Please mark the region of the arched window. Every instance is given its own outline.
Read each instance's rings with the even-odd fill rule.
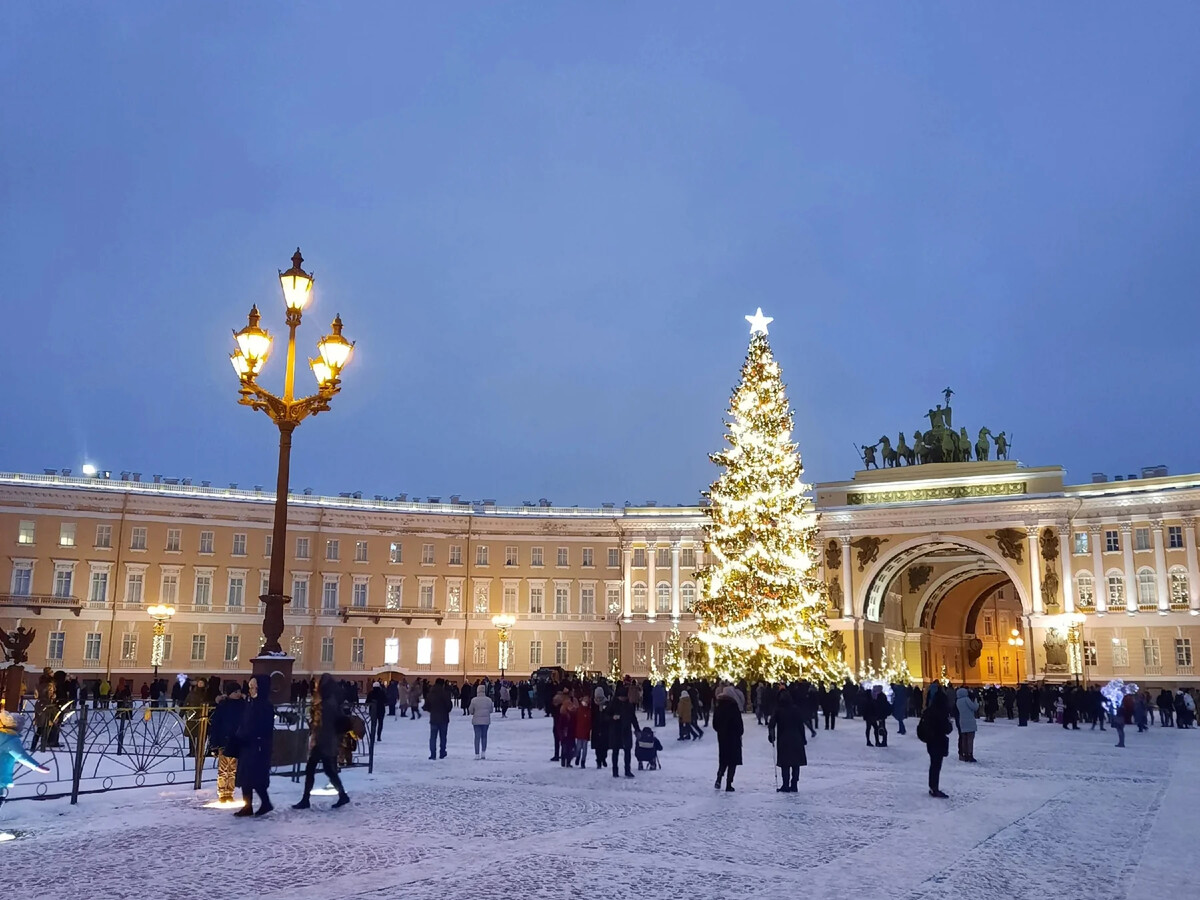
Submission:
[[[696,590],[695,585],[690,583],[684,583],[681,587],[681,603],[683,612],[690,612],[693,610],[696,598]]]
[[[1093,610],[1095,607],[1095,589],[1094,578],[1089,572],[1081,572],[1076,577],[1077,599],[1077,607],[1083,610]]]
[[[1141,568],[1137,574],[1137,585],[1138,607],[1142,610],[1154,610],[1157,606],[1157,598],[1156,577],[1154,571],[1149,568]]]
[[[1107,577],[1107,605],[1110,610],[1122,609],[1125,608],[1125,589],[1123,576],[1117,573],[1110,573]]]
[[[1169,582],[1170,604],[1172,609],[1180,610],[1187,609],[1189,605],[1189,583],[1187,571],[1181,567],[1175,567],[1169,573]]]
[[[656,587],[656,613],[670,613],[671,609],[671,585],[667,582],[659,582]]]
[[[644,613],[647,611],[647,586],[640,582],[633,585],[632,592],[632,611]]]

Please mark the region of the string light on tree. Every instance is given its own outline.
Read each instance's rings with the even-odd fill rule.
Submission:
[[[779,366],[771,353],[767,326],[774,320],[758,310],[746,318],[751,334],[747,356],[728,411],[726,449],[709,457],[723,470],[707,493],[709,565],[698,574],[703,588],[695,608],[699,639],[705,647],[712,675],[732,679],[840,681],[847,673],[827,626],[825,586],[818,576],[817,518],[796,446],[791,440],[793,420]]]

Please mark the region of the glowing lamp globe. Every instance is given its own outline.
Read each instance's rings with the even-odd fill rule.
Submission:
[[[269,354],[272,339],[267,331],[259,327],[261,316],[255,304],[248,316],[248,325],[234,335],[242,356],[251,373],[256,373],[265,362]]]
[[[336,377],[347,363],[351,355],[354,345],[341,335],[343,324],[339,314],[332,322],[332,333],[324,337],[318,343],[318,350],[322,360],[332,373]]]
[[[301,266],[303,258],[298,247],[292,258],[293,265],[289,270],[280,272],[279,276],[286,306],[289,311],[301,311],[310,303],[313,280],[313,275],[304,272]]]
[[[244,379],[250,375],[250,366],[240,350],[230,355],[230,360],[239,378]]]
[[[310,358],[309,363],[315,378],[319,386],[324,387],[333,381],[334,377],[332,372],[323,360]]]

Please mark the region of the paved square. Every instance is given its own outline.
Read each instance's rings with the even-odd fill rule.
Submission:
[[[550,763],[550,720],[495,719],[487,761],[474,761],[468,721],[454,714],[448,760],[427,761],[427,722],[388,718],[374,777],[357,770],[346,775],[353,804],[335,812],[322,797],[308,813],[290,810],[300,788],[282,777],[272,782],[277,811],[261,820],[235,820],[230,813],[203,808],[213,791],[144,789],[83,797],[75,808],[64,800],[11,802],[0,809],[0,822],[20,839],[0,847],[0,858],[22,897],[67,900],[290,898],[443,900],[447,898],[553,900],[695,897],[1013,898],[1098,898],[1187,897],[1195,890],[1185,872],[1200,789],[1200,730],[1153,729],[1145,735],[1127,732],[1127,750],[1117,750],[1111,732],[1070,731],[1048,724],[981,723],[975,767],[947,759],[942,782],[949,801],[929,799],[925,786],[926,755],[911,728],[904,738],[892,732],[888,749],[867,748],[857,719],[812,740],[798,795],[776,795],[765,730],[746,718],[745,759],[733,794],[714,791],[716,735],[688,744],[673,740],[674,720],[658,732],[665,746],[663,770],[615,780],[608,771],[565,769]]]

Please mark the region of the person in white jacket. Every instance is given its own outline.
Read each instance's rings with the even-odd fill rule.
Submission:
[[[492,714],[494,710],[494,703],[487,695],[485,686],[481,684],[476,689],[476,694],[469,704],[468,711],[471,717],[474,733],[475,759],[486,759],[487,741],[487,736]]]

